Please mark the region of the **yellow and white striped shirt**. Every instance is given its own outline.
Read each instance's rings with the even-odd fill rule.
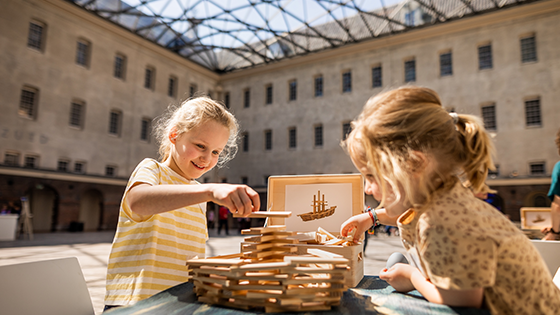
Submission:
[[[127,201],[127,195],[130,188],[139,183],[154,185],[198,184],[198,182],[186,180],[168,167],[152,159],[144,159],[135,169],[127,185],[121,204],[117,229],[108,263],[106,288],[105,305],[128,305],[149,297],[159,292],[186,281],[188,273],[186,267],[186,261],[196,256],[205,257],[205,243],[208,238],[207,226],[205,212],[206,204],[204,203],[154,215],[143,217],[132,212]]]

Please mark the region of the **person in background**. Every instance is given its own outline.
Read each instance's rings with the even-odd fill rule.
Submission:
[[[225,234],[229,236],[228,219],[229,212],[227,208],[223,206],[219,206],[218,219],[218,229],[217,234],[219,235],[222,229],[222,226],[225,230]]]
[[[548,196],[551,201],[551,220],[552,226],[544,229],[542,231],[545,235],[542,240],[560,240],[560,161],[555,164],[553,169],[550,189],[548,193]],[[556,135],[555,143],[556,143],[558,150],[559,155],[560,153],[560,128]]]
[[[355,241],[369,228],[380,223],[398,226],[403,244],[409,255],[411,264],[398,263],[380,272],[380,278],[386,281],[398,292],[419,291],[428,301],[451,306],[489,309],[492,314],[557,314],[560,309],[560,291],[552,281],[547,267],[537,250],[526,236],[516,226],[494,207],[476,197],[476,193],[490,191],[485,182],[488,170],[493,168],[493,145],[479,118],[471,115],[447,113],[436,92],[427,88],[407,86],[380,94],[369,100],[353,126],[352,131],[344,142],[354,164],[365,178],[365,192],[381,202],[376,210],[354,216],[342,224],[340,233],[344,238],[353,229]]]
[[[206,241],[208,237],[206,214],[206,202],[210,201],[228,208],[232,211],[246,216],[260,208],[259,194],[246,185],[215,184],[211,183],[200,184],[195,180],[216,166],[232,158],[236,151],[237,123],[233,115],[221,105],[206,97],[199,97],[184,102],[159,121],[157,127],[161,161],[148,158],[141,161],[131,175],[121,202],[117,229],[108,262],[105,303],[107,309],[117,306],[132,304],[188,280],[188,272],[184,265],[188,259],[205,256]]]

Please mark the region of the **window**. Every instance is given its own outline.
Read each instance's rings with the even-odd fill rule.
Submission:
[[[484,127],[488,130],[495,130],[497,129],[496,116],[495,106],[496,105],[492,104],[490,105],[482,106],[481,108]]]
[[[168,93],[167,93],[169,97],[175,98],[177,94],[177,89],[178,81],[176,77],[174,76],[170,76],[168,80]]]
[[[487,69],[491,69],[493,66],[492,52],[492,48],[491,44],[486,44],[488,45],[479,46],[478,48],[479,64],[479,68],[480,70]]]
[[[535,163],[530,163],[530,175],[546,175],[545,167],[545,163],[543,162],[537,162]]]
[[[114,72],[114,77],[117,78],[124,80],[125,79],[126,69],[126,56],[125,56],[121,54],[117,54],[115,57]]]
[[[537,61],[536,46],[536,42],[535,37],[536,36],[532,35],[531,36],[522,38],[520,39],[521,53],[521,61],[524,63],[529,62],[533,62]]]
[[[250,89],[248,88],[246,89],[245,89],[243,94],[244,96],[243,102],[244,106],[244,108],[246,108],[250,107]]]
[[[191,84],[189,88],[189,97],[194,97],[198,89],[196,84]]]
[[[314,82],[314,95],[315,97],[319,97],[323,95],[323,77],[321,76],[316,76]]]
[[[272,150],[272,130],[265,130],[265,150]]]
[[[452,67],[452,54],[451,52],[448,52],[440,54],[440,76],[449,76],[453,74]]]
[[[24,87],[21,92],[20,100],[19,111],[18,110],[19,115],[30,119],[35,119],[37,114],[37,108],[38,90],[34,88],[30,87]]]
[[[249,184],[248,183],[248,177],[241,177],[241,183],[245,185]]]
[[[32,21],[34,22],[30,22],[29,29],[28,39],[27,46],[42,51],[44,47],[44,36],[46,25],[43,23],[36,21]]]
[[[295,101],[297,98],[297,80],[291,80],[289,83],[289,101]]]
[[[530,127],[531,126],[541,126],[541,116],[540,103],[540,99],[531,99],[533,100],[529,100],[525,101],[526,124],[526,126]]]
[[[83,174],[85,173],[85,169],[86,165],[85,162],[75,162],[74,167],[74,172],[76,173]]]
[[[155,86],[155,69],[152,67],[146,67],[145,72],[145,78],[144,87],[148,89],[154,90]]]
[[[110,112],[109,129],[109,133],[113,135],[120,136],[121,124],[122,113],[120,111],[114,110]]]
[[[297,144],[297,134],[296,127],[292,127],[288,129],[289,143],[289,148],[296,148]]]
[[[272,84],[268,84],[265,89],[266,94],[266,98],[265,103],[268,105],[272,104],[273,100],[273,88]]]
[[[80,128],[84,127],[83,126],[84,117],[85,105],[83,102],[77,101],[73,101],[71,104],[69,122],[70,126]]]
[[[29,155],[24,157],[24,167],[29,168],[37,168],[38,166],[38,157],[36,156]]]
[[[352,81],[351,72],[349,71],[342,73],[342,92],[351,92],[352,90]]]
[[[249,136],[248,132],[244,132],[242,135],[243,147],[243,152],[248,152],[249,150]]]
[[[316,125],[314,128],[314,143],[316,147],[319,147],[323,145],[323,126],[321,125]]]
[[[68,172],[69,162],[68,160],[59,160],[57,166],[57,170],[61,172]]]
[[[89,59],[90,51],[90,43],[85,40],[81,39],[77,41],[76,58],[76,63],[81,66],[88,67],[90,58]]]
[[[213,91],[212,90],[208,90],[207,92],[207,96],[211,99],[213,99]]]
[[[115,166],[111,166],[107,165],[105,168],[105,176],[113,177],[116,176],[117,171]]]
[[[151,119],[147,118],[143,118],[141,121],[141,127],[140,140],[147,141],[149,140],[149,135],[151,123]]]
[[[4,158],[4,163],[5,165],[14,166],[19,166],[20,164],[20,154],[15,152],[6,152]]]
[[[413,59],[405,61],[404,65],[405,77],[405,82],[411,82],[416,81],[416,74],[415,59]]]
[[[229,109],[230,107],[230,94],[229,92],[225,92],[224,97],[224,103],[225,107]]]
[[[351,124],[350,122],[344,122],[342,126],[342,139],[345,140],[347,140],[346,139],[351,131],[352,131]]]
[[[372,86],[373,88],[382,86],[382,67],[379,65],[372,68]]]

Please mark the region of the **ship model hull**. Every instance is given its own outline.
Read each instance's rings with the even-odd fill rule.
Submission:
[[[333,215],[337,206],[332,206],[326,210],[326,205],[327,203],[324,198],[324,194],[323,193],[322,198],[319,190],[317,196],[313,196],[313,210],[314,211],[297,215],[304,221],[309,221],[324,218]]]

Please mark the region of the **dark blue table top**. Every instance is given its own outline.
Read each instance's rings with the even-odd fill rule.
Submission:
[[[470,308],[453,308],[448,306],[427,302],[416,290],[405,294],[397,292],[387,283],[376,276],[365,276],[357,286],[346,291],[341,299],[339,306],[335,306],[329,311],[306,312],[310,314],[407,314],[415,315],[442,314],[489,315],[490,311]],[[196,314],[240,315],[255,314],[261,314],[265,312],[246,311],[199,303],[196,296],[193,292],[193,283],[183,283],[155,295],[132,306],[115,308],[103,313],[109,315],[122,315],[159,314],[163,315]]]

